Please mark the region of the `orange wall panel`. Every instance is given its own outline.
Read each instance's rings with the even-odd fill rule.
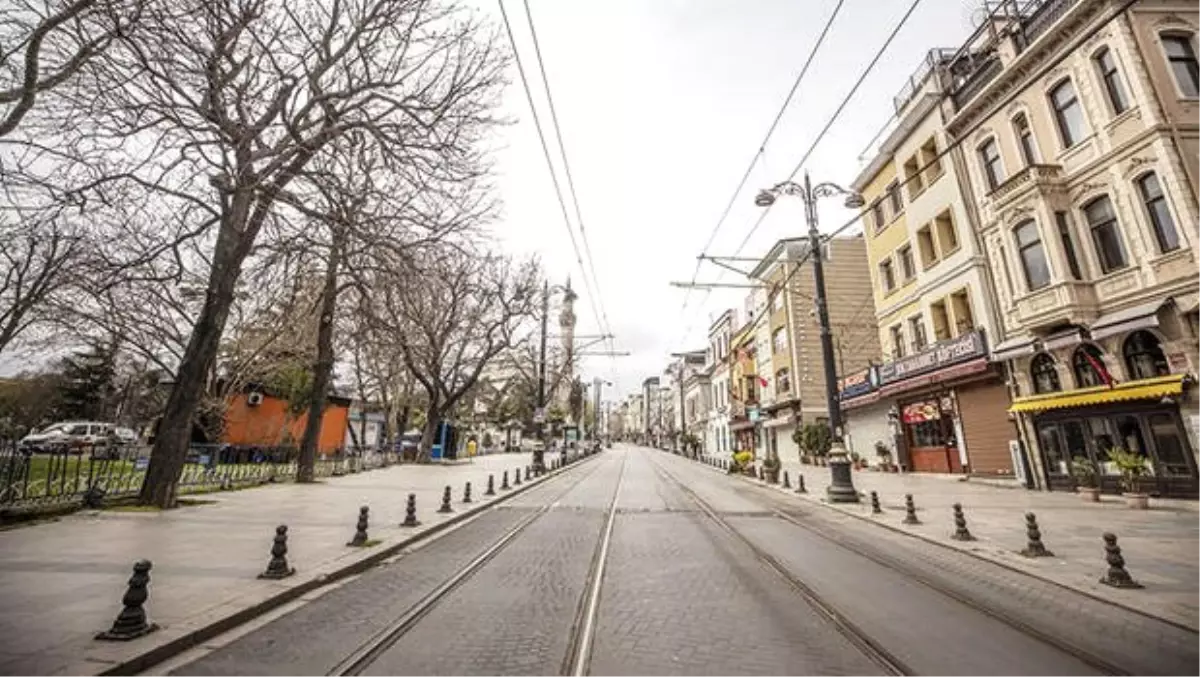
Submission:
[[[250,406],[245,394],[236,394],[228,400],[225,416],[225,430],[222,440],[225,444],[253,446],[297,445],[302,437],[307,415],[292,416],[288,414],[286,402],[279,398],[265,395],[260,405]],[[338,404],[326,404],[318,444],[318,453],[329,453],[342,446],[348,422],[348,407]]]

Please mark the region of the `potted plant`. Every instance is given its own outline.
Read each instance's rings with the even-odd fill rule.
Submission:
[[[733,458],[728,470],[728,474],[743,473],[747,472],[747,468],[751,465],[754,456],[748,451],[741,451],[733,454]]]
[[[776,456],[769,456],[763,460],[763,471],[765,475],[767,483],[772,484],[777,484],[779,480],[779,475],[781,468],[781,460]]]
[[[875,453],[878,459],[879,465],[884,472],[889,472],[893,471],[892,458],[892,453],[887,444],[880,440],[875,442],[874,447]]]
[[[1094,465],[1088,458],[1076,458],[1071,461],[1070,472],[1077,484],[1077,490],[1085,502],[1099,502],[1099,489],[1096,485],[1096,470]]]
[[[1108,451],[1109,460],[1121,471],[1121,487],[1128,506],[1133,509],[1146,509],[1148,505],[1148,494],[1139,492],[1138,480],[1148,473],[1147,459],[1143,455],[1126,450],[1120,447],[1114,447]]]

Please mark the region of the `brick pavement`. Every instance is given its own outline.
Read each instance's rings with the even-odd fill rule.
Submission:
[[[966,481],[954,476],[854,471],[854,483],[863,496],[861,504],[829,504],[823,500],[830,476],[829,468],[783,461],[794,485],[798,472],[804,475],[809,494],[796,497],[875,522],[913,537],[925,539],[1193,629],[1200,627],[1198,596],[1200,577],[1200,534],[1196,501],[1152,500],[1149,511],[1129,510],[1120,497],[1107,496],[1099,503],[1086,503],[1076,494],[1003,488]],[[1101,534],[1107,530],[1117,534],[1131,575],[1147,587],[1140,590],[1117,589],[1098,583],[1106,568]],[[1017,553],[1027,544],[1023,515],[1030,510],[1037,515],[1043,541],[1056,557],[1029,559]],[[961,502],[971,531],[978,541],[961,542],[948,538],[954,530],[951,505]],[[903,525],[905,493],[913,494],[921,525]],[[879,493],[884,515],[871,516],[868,497],[871,490]]]
[[[314,485],[285,484],[203,496],[215,502],[163,512],[86,511],[48,523],[35,524],[0,532],[0,604],[6,609],[0,624],[0,674],[94,674],[215,622],[362,561],[455,516],[436,513],[444,485],[451,485],[456,514],[466,511],[460,500],[464,481],[472,481],[475,507],[490,501],[483,494],[489,472],[495,474],[498,488],[501,472],[530,464],[530,454],[502,454],[477,457],[469,463],[451,465],[399,466],[326,480]],[[92,640],[94,634],[108,627],[117,614],[133,562],[143,557],[154,562],[147,613],[163,629],[132,642],[108,643]],[[274,525],[289,524],[289,560],[299,573],[281,581],[256,580],[268,561]],[[382,543],[369,549],[348,548],[360,504],[371,506],[370,536]],[[422,528],[400,529],[406,494],[416,493]]]

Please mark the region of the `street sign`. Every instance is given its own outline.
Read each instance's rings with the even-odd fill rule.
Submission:
[[[546,411],[544,407],[539,407],[535,409],[535,410],[533,419],[535,423],[540,424],[545,422],[546,418]]]

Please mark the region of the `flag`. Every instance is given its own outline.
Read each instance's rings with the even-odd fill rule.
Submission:
[[[760,386],[764,388],[768,386],[768,381],[765,377],[759,376],[758,378]]]
[[[1115,385],[1115,381],[1102,363],[1095,358],[1088,350],[1081,348],[1083,354],[1092,367],[1098,374],[1105,385],[1111,388]]]

